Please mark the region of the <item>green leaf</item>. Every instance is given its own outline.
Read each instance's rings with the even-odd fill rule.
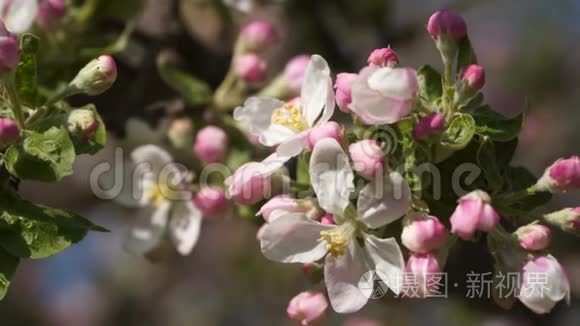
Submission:
[[[472,113],[477,127],[476,132],[481,135],[489,137],[492,141],[506,142],[515,139],[519,134],[524,122],[524,115],[523,113],[512,119],[507,119],[500,114],[494,111],[487,105],[478,108]]]
[[[496,152],[495,147],[493,142],[488,139],[484,139],[479,148],[477,155],[478,166],[482,169],[488,184],[489,188],[495,191],[501,189],[503,183],[503,179],[501,173],[501,168],[498,164],[498,162],[496,159]]]
[[[42,133],[34,133],[23,141],[25,142],[18,146],[13,146],[8,149],[5,157],[7,170],[13,175],[23,179],[50,182],[60,181],[64,177],[73,174],[73,165],[76,156],[73,144],[66,129],[53,127]]]
[[[477,58],[474,50],[470,41],[468,37],[465,37],[459,44],[458,48],[457,69],[457,74],[461,75],[461,74],[466,67],[472,64],[477,64]]]
[[[465,114],[461,114],[456,116],[450,121],[449,126],[446,130],[442,135],[441,140],[441,144],[443,147],[455,150],[460,150],[464,148],[469,144],[475,133],[475,123],[474,119],[470,116]]]
[[[160,56],[158,63],[158,70],[163,81],[182,96],[190,106],[200,106],[208,104],[211,100],[211,91],[208,85],[204,81],[197,79],[192,76],[169,65],[163,56]]]
[[[63,210],[50,208],[35,204],[16,198],[9,200],[2,200],[3,208],[0,212],[0,220],[4,224],[0,234],[0,246],[12,255],[23,258],[39,259],[51,256],[60,252],[83,239],[89,231],[107,231],[95,225],[89,221],[74,213]]]
[[[432,103],[441,98],[443,92],[442,89],[442,78],[440,73],[435,69],[429,65],[425,65],[420,68],[417,72],[417,76],[419,84],[419,93],[420,97]]]
[[[20,259],[8,253],[0,248],[0,300],[3,300],[6,294],[10,284],[10,281],[16,270],[18,266]]]
[[[16,86],[17,92],[23,104],[34,109],[38,106],[38,102],[37,63],[36,55],[39,47],[39,41],[37,37],[31,34],[26,34],[22,36],[21,43],[21,52],[20,59],[16,73]]]

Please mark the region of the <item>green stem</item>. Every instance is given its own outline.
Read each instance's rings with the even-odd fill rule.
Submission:
[[[539,191],[535,185],[526,189],[519,191],[507,194],[498,198],[498,199],[501,203],[510,205],[511,204],[522,199],[535,194]]]
[[[11,107],[18,126],[21,130],[24,129],[25,125],[24,115],[17,91],[15,85],[15,77],[16,76],[12,75],[5,80],[6,89],[12,105]]]

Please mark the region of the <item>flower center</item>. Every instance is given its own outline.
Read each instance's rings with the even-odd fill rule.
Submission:
[[[345,224],[341,226],[331,230],[320,231],[320,235],[319,242],[324,241],[327,243],[326,248],[331,255],[335,257],[340,256],[344,254],[350,242],[353,237],[355,229],[351,224]]]
[[[271,118],[272,123],[290,128],[296,132],[300,132],[306,130],[307,126],[306,122],[303,117],[302,112],[299,106],[291,103],[286,103],[284,106],[275,110],[274,111]]]
[[[170,190],[168,186],[166,184],[162,183],[157,183],[152,186],[148,190],[146,194],[147,201],[154,206],[159,207],[163,202],[167,200],[166,195]]]

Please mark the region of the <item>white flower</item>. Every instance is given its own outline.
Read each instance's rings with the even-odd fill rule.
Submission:
[[[518,297],[521,302],[534,312],[538,314],[545,314],[550,312],[560,300],[566,299],[569,304],[570,300],[570,283],[562,267],[556,259],[550,254],[545,256],[537,256],[529,260],[523,267],[521,272],[522,282],[520,292]]]
[[[399,68],[370,66],[363,69],[353,83],[352,90],[352,101],[348,108],[360,117],[363,122],[370,125],[379,125],[395,123],[411,112],[416,97],[418,92],[418,84],[416,72],[413,68]]]
[[[187,188],[186,175],[173,161],[172,157],[164,150],[154,145],[145,145],[134,150],[131,155],[133,166],[132,176],[138,178],[132,190],[135,204],[143,208],[148,215],[138,220],[138,224],[130,230],[125,245],[130,252],[141,255],[146,255],[162,245],[163,241],[168,238],[172,241],[180,255],[188,255],[196,244],[199,236],[202,218],[202,212],[192,203],[191,193]],[[126,204],[128,196],[123,196],[123,200]]]
[[[0,17],[4,22],[8,30],[16,34],[20,34],[28,31],[36,19],[38,8],[37,0],[0,0]]]
[[[245,102],[243,107],[238,107],[234,112],[234,118],[248,127],[251,133],[257,136],[262,144],[269,147],[277,146],[276,153],[266,160],[265,163],[274,162],[274,166],[281,166],[291,158],[300,154],[307,145],[307,137],[310,130],[317,125],[327,121],[333,116],[335,105],[335,100],[329,68],[327,63],[321,56],[313,55],[308,65],[302,87],[300,100],[286,103],[276,99],[261,97],[251,97]]]
[[[357,311],[365,305],[369,297],[359,289],[358,285],[363,274],[371,270],[376,270],[389,279],[384,280],[391,290],[398,294],[400,290],[399,279],[402,275],[404,268],[403,256],[399,246],[394,238],[382,239],[368,232],[369,229],[374,229],[395,221],[406,213],[410,204],[410,189],[400,174],[393,173],[370,183],[361,192],[358,200],[356,213],[350,206],[349,198],[354,189],[353,179],[354,175],[347,156],[337,141],[333,139],[325,139],[318,142],[313,151],[310,163],[310,173],[312,185],[319,201],[320,207],[334,215],[337,225],[325,225],[309,219],[305,214],[288,212],[277,217],[266,225],[261,236],[261,246],[263,254],[269,259],[286,263],[311,263],[324,258],[324,271],[325,281],[332,307],[339,313],[348,313]]]

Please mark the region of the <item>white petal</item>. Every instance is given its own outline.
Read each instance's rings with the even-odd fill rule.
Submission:
[[[162,170],[173,162],[173,160],[170,154],[162,148],[155,145],[145,145],[135,149],[131,154],[132,161],[136,165],[141,165],[152,173],[158,175]]]
[[[124,247],[128,252],[138,255],[145,255],[156,248],[161,243],[164,238],[167,227],[167,223],[169,218],[169,213],[171,209],[171,204],[167,202],[158,207],[153,210],[152,215],[145,216],[137,222],[137,225],[129,230],[129,233],[125,240]],[[146,210],[145,211],[150,212],[150,210]]]
[[[190,201],[184,201],[175,203],[171,213],[171,218],[169,227],[170,229],[170,236],[175,245],[178,252],[182,255],[187,255],[190,253],[197,242],[199,237],[201,227],[202,217],[201,211]]]
[[[293,157],[298,156],[304,149],[307,145],[308,132],[303,132],[288,139],[282,143],[276,148],[276,152],[282,156]]]
[[[258,163],[255,167],[256,171],[251,171],[256,175],[262,175],[266,176],[271,174],[283,167],[286,162],[292,158],[292,156],[282,155],[278,152],[274,152],[263,160],[263,161]]]
[[[301,91],[301,99],[303,111],[309,126],[313,126],[325,108],[324,119],[329,120],[334,110],[334,95],[332,87],[332,80],[330,76],[330,69],[325,59],[318,55],[313,55],[307,67]]]
[[[377,179],[372,181],[362,189],[359,195],[357,207],[359,219],[370,228],[377,228],[390,223],[398,219],[406,214],[410,205],[411,195],[409,186],[403,177],[398,172],[393,172],[381,179]]]
[[[264,256],[271,260],[287,263],[310,263],[320,259],[327,253],[325,241],[318,241],[321,231],[332,229],[334,226],[327,225],[323,225],[309,219],[303,214],[288,214],[276,218],[271,222],[265,226],[261,238],[261,248]]]
[[[352,88],[352,102],[348,107],[359,116],[364,123],[371,125],[375,125],[390,124],[398,121],[403,117],[409,114],[412,108],[413,103],[412,99],[403,100],[391,97],[384,96],[380,91],[372,89],[369,85],[369,79],[377,69],[376,67],[367,67],[362,70],[354,82]]]
[[[394,238],[384,239],[380,239],[373,235],[367,235],[364,237],[365,241],[365,248],[371,261],[373,262],[374,268],[381,277],[386,277],[383,281],[397,296],[400,292],[401,282],[403,276],[405,263],[400,247]]]
[[[518,297],[522,303],[537,314],[545,314],[550,312],[558,302],[566,298],[569,302],[570,288],[569,281],[564,271],[558,261],[551,255],[540,258],[542,262],[532,261],[527,263],[523,268],[521,292]]]
[[[285,103],[275,99],[263,97],[251,97],[245,102],[243,107],[236,108],[234,112],[234,119],[247,126],[252,134],[258,136],[261,143],[266,146],[274,146],[297,134],[292,130],[283,126],[272,124],[272,115],[275,110],[283,107]]]
[[[367,302],[369,297],[363,293],[359,287],[359,283],[363,275],[371,270],[366,263],[365,252],[359,246],[354,239],[349,245],[348,249],[343,255],[336,257],[328,254],[325,260],[324,277],[330,302],[334,310],[339,313],[351,313],[360,310]]]
[[[8,30],[16,34],[20,34],[28,31],[34,22],[38,11],[37,0],[14,0],[10,2],[10,3],[4,19],[5,24]],[[5,3],[2,3],[0,7],[3,11]]]
[[[320,207],[328,212],[341,217],[345,209],[349,204],[349,198],[351,193],[354,189],[354,175],[347,156],[338,142],[333,139],[327,138],[319,141],[314,148],[311,158],[309,171],[312,185],[318,199]]]
[[[417,78],[416,73],[413,69],[405,68],[393,68],[385,67],[374,72],[368,79],[368,84],[370,88],[380,93],[385,97],[404,101],[412,99],[415,97],[417,90]]]

